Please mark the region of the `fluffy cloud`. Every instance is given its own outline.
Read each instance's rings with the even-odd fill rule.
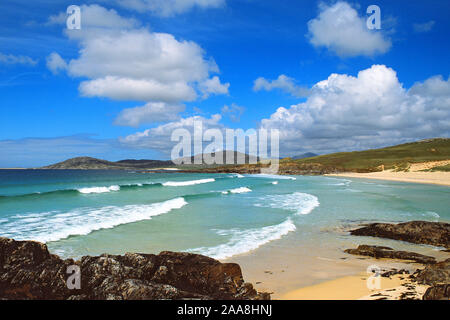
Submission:
[[[202,93],[203,93],[203,97],[206,98],[213,94],[213,95],[228,94],[229,94],[229,91],[230,83],[228,83],[222,84],[218,76],[214,76],[213,78],[209,79],[206,80],[199,84],[199,88]]]
[[[173,16],[173,15],[183,13],[188,11],[195,7],[204,9],[209,8],[219,8],[225,4],[225,0],[116,0],[119,4],[126,8],[135,10],[141,12],[149,11],[153,13],[164,17]]]
[[[82,20],[82,29],[84,34],[86,30],[91,30],[92,28],[119,29],[127,29],[140,26],[140,24],[137,20],[130,18],[123,18],[113,9],[108,9],[96,4],[81,6]],[[67,15],[65,11],[49,17],[47,23],[48,25],[61,24],[66,24]],[[73,35],[80,34],[79,30],[72,33]]]
[[[241,117],[245,110],[245,108],[237,105],[234,103],[230,105],[232,106],[225,105],[221,110],[222,115],[227,115],[230,119],[231,121],[235,122],[239,122]]]
[[[300,151],[313,151],[324,153],[346,150],[356,150],[390,145],[418,139],[450,135],[450,79],[446,80],[438,76],[416,84],[408,90],[400,83],[394,70],[383,65],[375,65],[370,68],[359,72],[356,77],[343,74],[334,74],[314,85],[306,102],[286,108],[281,107],[267,119],[262,119],[261,126],[267,129],[280,129],[282,153],[292,155]]]
[[[165,154],[170,154],[172,147],[178,142],[172,142],[171,137],[174,130],[179,129],[187,129],[193,136],[194,125],[201,123],[203,130],[206,130],[214,128],[219,129],[225,129],[221,123],[220,125],[221,115],[219,114],[211,115],[211,118],[207,118],[200,116],[194,116],[186,118],[182,118],[177,121],[170,122],[166,124],[127,136],[119,139],[120,143],[124,146],[133,148],[144,149],[150,149],[157,150]]]
[[[213,59],[206,57],[203,48],[191,41],[179,41],[172,34],[152,32],[145,28],[140,28],[137,20],[124,18],[118,15],[116,11],[106,9],[97,5],[81,5],[82,23],[82,30],[64,30],[68,37],[73,40],[78,42],[80,49],[78,58],[70,60],[65,67],[64,60],[56,53],[52,53],[48,58],[48,67],[54,73],[65,68],[70,76],[75,77],[88,78],[80,83],[79,90],[81,95],[89,97],[104,97],[117,100],[124,100],[166,103],[172,105],[178,105],[185,101],[195,101],[201,93],[205,98],[211,94],[228,94],[229,83],[222,84],[218,76],[211,75],[220,71]],[[127,121],[132,124],[147,122],[148,118],[145,112],[139,112],[135,109],[126,114],[142,114],[146,120],[139,120]],[[48,19],[53,23],[63,23],[58,15]],[[128,123],[121,118],[119,123]]]
[[[254,85],[253,90],[255,91],[259,91],[263,90],[270,91],[275,89],[279,89],[288,93],[296,97],[302,97],[308,95],[308,89],[296,85],[294,79],[282,74],[275,80],[270,81],[262,77],[259,78],[254,81]]]
[[[33,59],[27,56],[21,56],[23,55],[18,56],[10,54],[4,54],[0,52],[0,63],[4,64],[13,65],[18,64],[25,65],[29,65],[33,66],[37,64],[38,62],[37,60],[33,60]]]
[[[342,57],[365,56],[371,56],[387,52],[391,48],[391,43],[389,39],[385,38],[381,32],[376,30],[372,31],[367,28],[365,19],[358,16],[357,11],[345,2],[338,2],[331,6],[320,4],[320,12],[318,17],[309,21],[308,26],[309,33],[307,34],[312,45],[316,47],[325,47],[329,50]]]
[[[151,123],[173,121],[179,118],[178,114],[184,110],[185,106],[176,104],[172,105],[160,102],[154,103],[148,103],[143,106],[139,107],[131,108],[123,110],[118,116],[115,121],[115,124],[123,126],[128,126],[137,127],[142,124]]]
[[[67,63],[58,53],[54,52],[47,57],[47,61],[46,63],[47,67],[53,74],[57,74],[61,71],[66,71],[68,66]]]
[[[421,23],[413,24],[413,28],[415,32],[422,33],[428,32],[432,30],[433,26],[435,25],[435,21],[431,20],[431,21],[425,23]]]

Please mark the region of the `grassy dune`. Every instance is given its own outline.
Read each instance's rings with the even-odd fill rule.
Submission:
[[[318,166],[327,171],[337,170],[338,171],[363,172],[369,172],[380,171],[384,168],[385,170],[392,169],[399,171],[406,171],[411,163],[418,163],[432,161],[446,160],[450,159],[450,138],[438,138],[399,145],[385,148],[354,152],[344,152],[297,160],[287,159],[282,159],[282,166],[286,166],[302,168],[307,168],[313,166]],[[449,171],[450,167],[447,165],[439,168],[435,168],[432,170]]]

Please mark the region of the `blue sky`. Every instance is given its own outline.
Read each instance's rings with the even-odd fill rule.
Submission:
[[[229,128],[274,128],[281,131],[281,154],[289,156],[305,152],[323,153],[364,149],[440,136],[450,136],[450,50],[448,14],[450,7],[449,1],[360,1],[356,2],[244,0],[172,1],[153,0],[121,1],[19,1],[0,2],[0,167],[38,166],[76,156],[88,155],[113,160],[128,158],[170,158],[170,130],[189,125],[194,118],[204,120],[206,127]],[[81,6],[82,30],[66,30],[66,8],[73,4]],[[367,6],[377,4],[381,10],[381,30],[368,30],[365,26]]]

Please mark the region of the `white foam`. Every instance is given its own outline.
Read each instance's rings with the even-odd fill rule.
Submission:
[[[272,179],[289,180],[297,180],[297,178],[293,177],[280,175],[266,174],[249,174],[245,176],[250,177],[261,178]]]
[[[223,191],[222,194],[230,194],[228,193],[236,194],[252,192],[253,191],[249,188],[245,187],[239,187],[241,188],[237,188],[226,191]]]
[[[245,176],[237,173],[235,173],[229,177],[233,178],[245,178]]]
[[[287,234],[296,230],[295,226],[291,219],[288,218],[287,220],[277,225],[245,230],[236,229],[226,230],[220,230],[216,232],[222,236],[226,236],[230,237],[229,242],[213,247],[205,247],[188,250],[189,252],[193,252],[205,255],[217,259],[226,259],[236,255],[246,253],[254,250],[272,241],[278,240]]]
[[[279,182],[277,181],[272,182],[273,185],[278,185]]]
[[[256,206],[263,207],[277,208],[296,212],[298,214],[305,215],[311,213],[314,209],[320,205],[320,203],[317,197],[313,195],[305,193],[296,192],[292,194],[276,195],[268,195],[263,198],[260,198],[261,202],[257,203]]]
[[[198,184],[210,183],[215,181],[215,179],[211,178],[209,179],[204,179],[188,181],[178,181],[180,182],[174,181],[169,181],[162,184],[164,186],[170,186],[174,187],[185,186],[197,185]]]
[[[330,183],[326,185],[339,186],[346,186],[351,185],[349,184],[353,182],[351,180],[345,179],[333,178],[327,177],[327,179],[336,181],[336,183]]]
[[[147,205],[129,205],[121,207],[114,206],[110,206],[98,208],[83,208],[77,209],[64,213],[56,213],[39,221],[25,221],[22,219],[15,219],[6,224],[5,233],[0,231],[0,236],[10,237],[19,240],[34,240],[42,242],[47,242],[60,240],[75,235],[86,235],[97,230],[113,228],[120,225],[144,220],[148,220],[155,216],[167,213],[175,209],[179,209],[188,204],[184,198],[180,197],[171,200]]]
[[[90,187],[78,189],[79,192],[83,194],[100,193],[106,193],[114,191],[119,191],[121,186],[115,185],[112,186],[106,187]]]

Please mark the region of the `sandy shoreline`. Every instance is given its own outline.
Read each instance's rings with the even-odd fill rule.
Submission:
[[[387,300],[399,300],[402,294],[408,291],[407,286],[410,282],[405,275],[396,275],[389,278],[385,277],[371,278],[366,274],[359,274],[361,275],[349,276],[340,278],[289,292],[280,297],[284,300],[376,300],[380,299]],[[428,287],[424,285],[417,285],[414,289],[414,295],[419,300]],[[375,281],[379,281],[379,285],[375,285]]]
[[[450,186],[450,172],[401,172],[381,171],[383,172],[363,173],[351,173],[329,174],[325,176],[343,177],[372,179],[413,183],[432,184],[447,186]]]
[[[439,261],[447,259],[449,254],[437,250],[433,247],[406,243],[394,240],[373,238],[361,240],[334,234],[335,241],[331,243],[328,239],[314,245],[296,244],[289,240],[289,236],[285,238],[268,244],[252,252],[222,261],[237,263],[241,266],[245,280],[253,284],[258,291],[271,293],[273,299],[309,300],[313,299],[350,300],[376,298],[369,295],[378,293],[368,289],[366,285],[367,278],[371,275],[367,271],[370,266],[377,266],[383,270],[404,269],[412,273],[419,269],[423,268],[423,265],[403,260],[387,259],[377,259],[369,257],[355,256],[342,252],[346,248],[353,248],[362,243],[391,246],[399,250],[415,252],[435,257]],[[392,294],[400,292],[406,288],[401,286],[403,280],[394,278],[391,280],[387,278],[381,278],[382,289],[388,289],[397,288]],[[391,299],[397,299],[394,295]]]

